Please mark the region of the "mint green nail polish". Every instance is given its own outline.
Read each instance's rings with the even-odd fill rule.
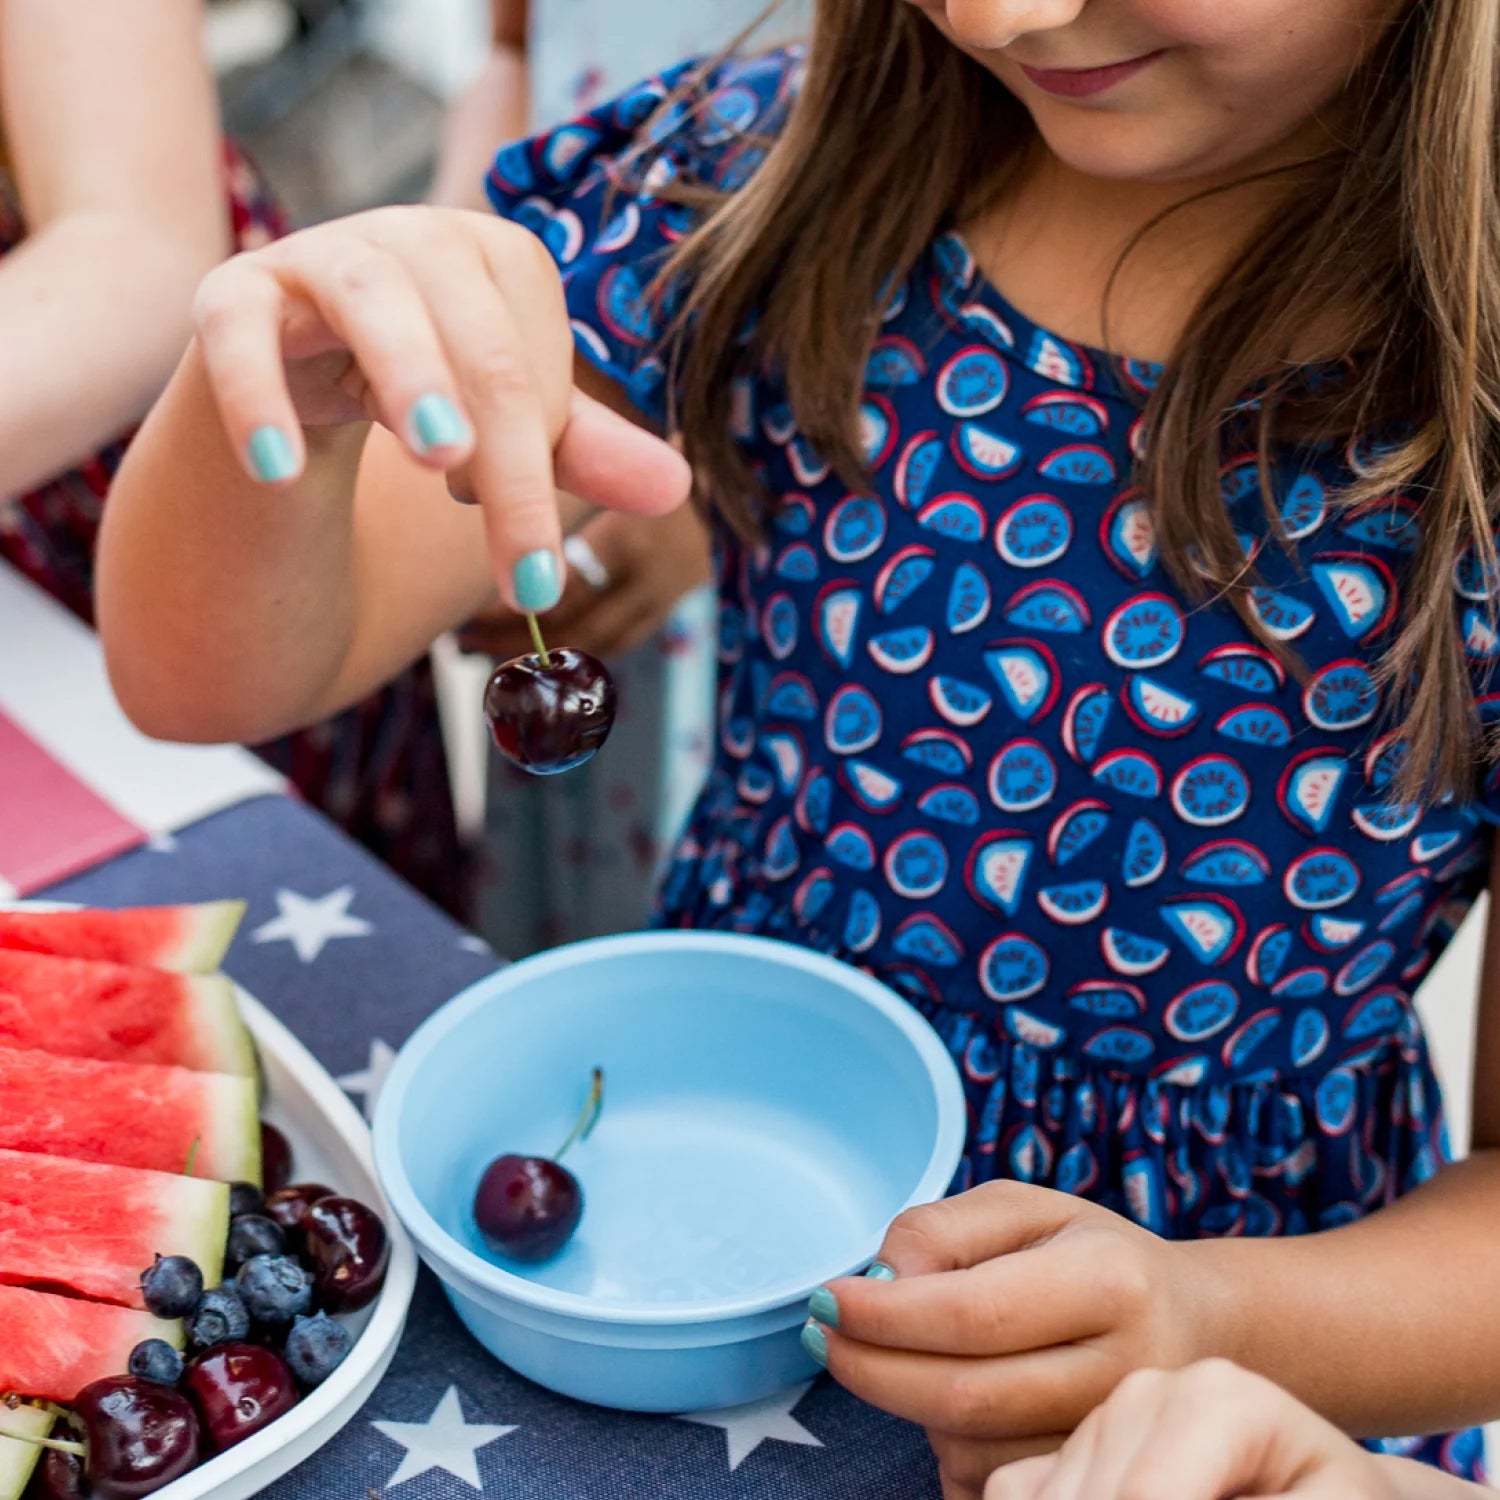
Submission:
[[[801,1334],[801,1343],[808,1354],[820,1367],[827,1368],[828,1358],[827,1338],[823,1328],[815,1322],[808,1322],[803,1328]]]
[[[537,549],[523,556],[514,566],[513,585],[517,605],[523,610],[535,613],[544,611],[556,605],[562,594],[561,575],[555,555],[549,549]]]
[[[424,454],[434,449],[458,446],[467,442],[470,436],[469,424],[449,399],[441,394],[429,394],[416,401],[412,408],[410,418],[417,449]]]
[[[866,1279],[888,1282],[897,1279],[895,1270],[883,1262],[876,1261],[868,1268],[865,1274]]]
[[[250,437],[247,448],[251,468],[258,479],[266,483],[278,482],[291,477],[296,471],[296,462],[292,445],[284,432],[274,425],[266,425],[257,429]]]
[[[808,1306],[810,1316],[816,1323],[835,1328],[839,1327],[839,1311],[836,1298],[827,1287],[819,1287],[810,1296]]]

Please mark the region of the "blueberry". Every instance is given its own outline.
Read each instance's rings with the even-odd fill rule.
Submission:
[[[256,1255],[240,1267],[235,1279],[235,1289],[250,1314],[260,1324],[273,1325],[289,1323],[296,1315],[306,1313],[312,1305],[312,1278],[296,1260],[289,1256]]]
[[[279,1256],[285,1248],[285,1237],[280,1227],[271,1219],[261,1214],[248,1214],[231,1220],[226,1253],[226,1262],[231,1269],[241,1266],[255,1256]]]
[[[162,1339],[152,1338],[140,1342],[132,1349],[128,1362],[128,1374],[171,1387],[176,1385],[184,1369],[184,1361],[180,1352]]]
[[[147,1309],[155,1316],[168,1319],[182,1318],[192,1312],[203,1293],[203,1278],[199,1267],[188,1257],[177,1255],[164,1257],[157,1255],[152,1267],[142,1274],[141,1289]]]
[[[244,1340],[250,1329],[250,1314],[234,1289],[228,1285],[205,1291],[187,1320],[187,1332],[194,1349],[204,1349],[221,1343]]]
[[[230,1185],[230,1214],[232,1219],[251,1214],[261,1214],[264,1209],[264,1196],[260,1188],[248,1182],[235,1182]]]
[[[352,1341],[348,1329],[321,1311],[311,1317],[297,1316],[286,1341],[285,1359],[303,1386],[312,1387],[327,1379],[348,1354]]]

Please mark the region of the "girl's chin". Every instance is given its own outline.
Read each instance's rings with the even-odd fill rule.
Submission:
[[[1051,154],[1071,170],[1085,176],[1114,181],[1168,182],[1188,181],[1232,170],[1244,156],[1243,143],[1195,142],[1188,132],[1173,128],[1169,121],[1115,113],[1073,111],[1071,118],[1059,118],[1055,109],[1032,109],[1038,132]]]

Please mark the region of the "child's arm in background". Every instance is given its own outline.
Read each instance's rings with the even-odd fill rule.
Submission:
[[[480,74],[446,112],[435,177],[428,193],[428,201],[445,206],[481,210],[488,207],[483,182],[498,147],[526,133],[529,109],[527,62],[528,0],[492,0],[492,46]]]
[[[24,490],[67,468],[137,421],[161,390],[189,333],[192,290],[229,248],[229,234],[216,103],[201,41],[201,7],[186,0],[72,0],[64,19],[53,0],[0,0],[0,92],[6,153],[18,184],[28,236],[0,265],[0,494]]]
[[[687,496],[688,467],[669,446],[575,387],[573,345],[557,267],[529,232],[493,216],[426,207],[378,210],[302,232],[216,269],[198,294],[198,335],[126,458],[106,510],[97,581],[100,625],[115,688],[128,713],[151,734],[191,740],[260,740],[326,716],[369,692],[499,591],[514,607],[518,582],[545,597],[561,576],[558,480],[584,501],[647,515],[665,513]],[[605,383],[586,377],[597,395],[621,402]],[[451,499],[445,477],[478,506]]]
[[[1374,1457],[1270,1382],[1220,1359],[1172,1372],[1142,1370],[1122,1382],[1107,1401],[1090,1415],[1057,1453],[1023,1461],[996,1471],[985,1488],[984,1500],[1223,1500],[1233,1496],[1301,1496],[1326,1500],[1479,1500],[1494,1493],[1407,1460]]]

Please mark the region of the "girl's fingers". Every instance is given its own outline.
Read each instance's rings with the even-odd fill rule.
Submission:
[[[306,458],[300,424],[287,384],[279,335],[286,301],[278,280],[253,261],[243,257],[220,266],[201,283],[194,308],[197,343],[224,429],[243,466],[255,480],[273,485],[290,483],[301,473]]]
[[[1025,1439],[997,1442],[985,1439],[965,1438],[929,1430],[927,1435],[943,1475],[979,1495],[991,1474],[1000,1468],[1039,1456],[1055,1454],[1068,1440],[1069,1433],[1053,1433]]]
[[[1118,1365],[1090,1345],[1069,1345],[1001,1358],[981,1359],[888,1349],[859,1343],[833,1331],[826,1332],[828,1369],[843,1386],[871,1404],[929,1429],[965,1437],[1007,1441],[1070,1430],[1106,1396],[1118,1377]]]
[[[462,464],[473,451],[474,430],[447,351],[422,292],[407,265],[384,247],[360,235],[347,235],[309,272],[292,260],[282,274],[310,303],[355,359],[380,419],[420,462],[445,470]],[[489,317],[490,308],[481,303],[472,310],[476,319]],[[489,289],[489,303],[498,304],[498,297]]]
[[[1087,1235],[1065,1237],[985,1261],[971,1268],[881,1281],[865,1278],[840,1278],[815,1296],[811,1311],[821,1321],[830,1321],[824,1296],[833,1298],[839,1332],[864,1344],[939,1354],[977,1356],[1008,1355],[1072,1342],[1101,1334],[1114,1326],[1118,1307],[1111,1264],[1100,1264],[1096,1246]]]
[[[1009,1181],[995,1181],[944,1200],[905,1211],[893,1222],[877,1258],[903,1276],[969,1267],[1046,1239],[1087,1210],[1080,1199],[1057,1191]]]
[[[671,511],[687,499],[693,478],[686,460],[666,442],[576,388],[571,397],[567,423],[557,447],[555,458],[558,482],[568,492],[595,505],[640,516],[659,516]]]
[[[1135,1372],[1119,1385],[1108,1401],[1089,1415],[1062,1450],[1057,1465],[1037,1495],[1037,1500],[1112,1500],[1129,1493],[1120,1486],[1143,1444],[1155,1439],[1154,1422],[1160,1411],[1167,1377],[1155,1372]],[[1189,1500],[1189,1493],[1172,1487],[1169,1491],[1174,1500]],[[1202,1435],[1209,1443],[1216,1435],[1211,1428]]]

